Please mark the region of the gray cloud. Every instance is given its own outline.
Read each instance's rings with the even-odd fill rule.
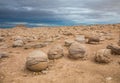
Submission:
[[[35,19],[40,20],[41,23],[43,19],[44,20],[50,20],[54,22],[54,20],[59,22],[59,20],[63,22],[66,21],[72,22],[76,24],[83,23],[116,23],[120,22],[120,10],[119,12],[120,5],[120,1],[118,0],[51,0],[53,1],[49,0],[6,0],[2,1],[2,0],[0,2],[0,19],[22,19],[37,20]],[[7,21],[9,20],[4,20]]]

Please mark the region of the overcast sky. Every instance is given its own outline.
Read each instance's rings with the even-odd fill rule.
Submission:
[[[0,0],[0,23],[4,23],[10,24],[8,23],[15,24],[20,24],[18,23],[28,24],[30,23],[34,25],[68,25],[85,24],[97,24],[116,23],[120,23],[120,0]]]

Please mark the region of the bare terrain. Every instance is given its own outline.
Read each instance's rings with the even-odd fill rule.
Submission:
[[[111,44],[118,45],[120,29],[120,24],[110,24],[108,25],[98,25],[84,26],[54,27],[46,27],[28,28],[24,26],[17,26],[13,28],[7,29],[0,29],[0,52],[3,53],[3,51],[6,55],[4,58],[4,56],[0,58],[0,83],[120,83],[120,55],[112,54],[110,55],[111,61],[108,63],[99,63],[95,61],[95,52],[101,49],[105,49],[107,45]],[[40,72],[33,72],[26,69],[26,59],[32,51],[37,50],[41,50],[47,54],[49,50],[53,45],[57,45],[57,44],[61,45],[63,47],[64,51],[64,56],[58,59],[50,60],[49,61],[49,65],[47,69]],[[65,46],[65,40],[78,41],[79,41],[79,38],[76,39],[77,36],[81,36],[81,35],[85,37],[85,41],[81,39],[82,43],[78,42],[80,43],[86,47],[87,51],[87,56],[83,59],[72,59],[68,57],[69,55],[69,46]],[[98,43],[92,44],[87,43],[87,41],[91,36],[95,36],[99,37],[100,41]],[[14,41],[19,40],[21,41],[17,41],[17,45]]]

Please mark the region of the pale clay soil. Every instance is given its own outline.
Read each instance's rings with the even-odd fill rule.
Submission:
[[[107,64],[100,64],[95,62],[94,59],[94,52],[95,52],[100,49],[105,48],[109,43],[117,44],[119,36],[119,29],[120,27],[118,25],[114,26],[110,25],[104,25],[104,28],[100,29],[98,25],[96,26],[92,26],[93,30],[87,29],[90,28],[86,26],[66,27],[46,28],[25,28],[25,29],[20,27],[9,29],[0,29],[0,33],[3,34],[10,34],[6,36],[5,37],[5,42],[0,42],[4,44],[4,46],[0,46],[0,51],[9,53],[9,57],[0,59],[0,83],[120,83],[120,64],[118,63],[120,60],[120,56],[118,55],[112,55],[110,56],[112,59],[111,63]],[[111,32],[113,35],[113,39],[109,40],[106,39],[106,40],[100,42],[100,44],[92,45],[94,44],[84,44],[87,48],[88,51],[87,58],[86,60],[78,59],[80,60],[73,60],[67,57],[68,55],[68,49],[64,46],[64,42],[66,39],[70,39],[74,40],[75,36],[75,35],[80,34],[86,35],[90,35],[93,31],[98,31]],[[47,73],[36,72],[38,73],[32,72],[30,71],[25,68],[26,57],[30,54],[29,53],[36,49],[39,50],[39,49],[47,53],[50,48],[55,44],[59,44],[63,46],[64,48],[64,57],[61,58],[53,61],[51,60],[49,63],[50,67],[46,70],[44,71]],[[61,37],[52,41],[54,42],[52,42],[46,46],[41,48],[35,48],[25,49],[22,47],[18,47],[14,48],[11,46],[13,41],[13,40],[10,39],[14,36],[34,36],[32,35],[36,36],[40,35],[40,39],[33,41],[32,43],[40,42],[45,40],[51,37],[56,35]],[[74,34],[72,35],[64,35],[61,33],[65,31],[68,31],[72,33]],[[85,30],[82,29],[86,28],[85,29]]]

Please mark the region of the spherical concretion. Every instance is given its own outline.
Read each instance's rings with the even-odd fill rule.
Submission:
[[[69,57],[73,58],[74,59],[84,58],[86,55],[86,49],[84,45],[79,43],[76,43],[76,42],[72,44],[69,49]]]
[[[57,46],[53,46],[48,52],[48,58],[51,59],[57,59],[63,56],[64,55],[63,48],[61,45],[55,45]]]
[[[43,52],[39,50],[36,50],[32,52],[32,54],[31,52],[27,58],[26,65],[26,66],[29,70],[36,71],[40,71],[46,69],[48,66],[48,56]]]
[[[109,63],[111,61],[110,56],[111,54],[111,50],[109,49],[101,49],[97,51],[95,55],[95,61],[101,63]]]

